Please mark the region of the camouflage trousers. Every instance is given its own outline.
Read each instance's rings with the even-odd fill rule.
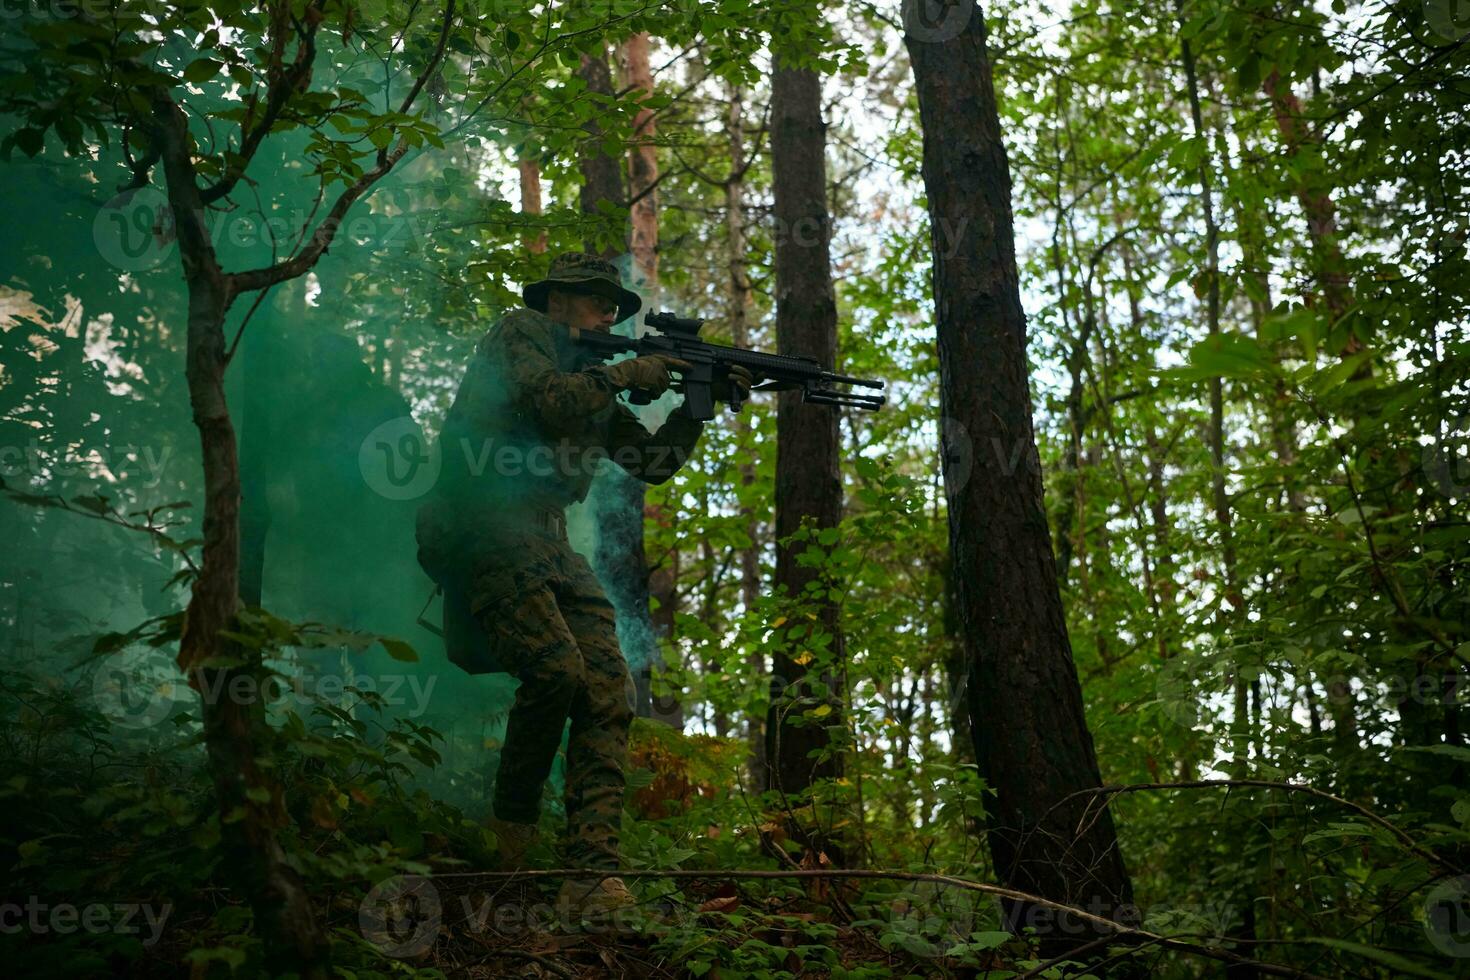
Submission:
[[[514,535],[494,566],[483,566],[471,590],[471,608],[501,664],[520,680],[508,723],[494,794],[494,811],[501,820],[534,824],[539,817],[544,786],[561,743],[565,723],[570,719],[565,796],[569,862],[576,867],[617,869],[628,738],[633,713],[632,680],[616,637],[614,611],[585,559],[573,552],[560,525],[551,530],[533,525]]]

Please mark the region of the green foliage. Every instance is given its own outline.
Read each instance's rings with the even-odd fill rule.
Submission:
[[[266,761],[285,790],[286,840],[335,936],[339,969],[354,976],[435,975],[433,962],[389,961],[359,930],[357,908],[371,884],[401,873],[488,867],[493,845],[479,829],[511,691],[454,674],[412,622],[423,599],[406,511],[364,501],[357,449],[373,426],[398,415],[437,424],[472,341],[548,261],[522,241],[544,231],[548,250],[621,242],[628,209],[614,202],[584,215],[577,195],[590,122],[619,157],[632,137],[637,95],[589,96],[580,61],[637,29],[654,32],[658,53],[660,305],[705,316],[729,312],[727,191],[737,176],[746,201],[747,344],[775,348],[772,178],[764,117],[770,52],[828,74],[828,161],[835,229],[840,369],[889,380],[889,407],[840,420],[845,520],[794,536],[815,579],[805,595],[772,596],[777,409],[769,394],[709,426],[696,459],[647,497],[649,563],[671,575],[672,630],[653,686],[707,742],[639,726],[689,787],[628,819],[623,849],[631,869],[779,869],[806,856],[784,827],[791,819],[842,838],[854,863],[994,880],[983,841],[987,789],[974,767],[961,625],[954,618],[942,467],[986,479],[962,433],[944,451],[928,270],[957,229],[929,228],[919,187],[923,141],[891,11],[730,0],[647,5],[460,3],[442,73],[411,112],[397,107],[436,42],[440,12],[369,1],[321,6],[312,76],[290,86],[264,146],[210,225],[229,268],[255,268],[286,252],[314,206],[401,145],[404,164],[358,205],[308,286],[282,285],[253,315],[229,378],[242,432],[265,416],[273,506],[263,609],[247,609],[233,640],[274,655],[252,680],[291,689],[303,678],[340,678],[336,694],[272,701]],[[1466,719],[1466,418],[1470,416],[1464,39],[1446,36],[1438,3],[1298,5],[1193,0],[1184,7],[1077,2],[1061,26],[1047,5],[1017,1],[984,6],[1013,180],[1037,436],[1070,633],[1104,783],[1167,783],[1233,774],[1320,787],[1385,817],[1402,835],[1332,801],[1260,787],[1149,790],[1112,799],[1145,928],[1331,976],[1443,975],[1458,967],[1431,913],[1456,878],[1424,856],[1462,866],[1470,840]],[[171,666],[200,539],[198,442],[178,377],[185,302],[175,264],[123,269],[101,251],[98,211],[153,150],[139,121],[154,85],[180,96],[205,181],[242,175],[241,144],[273,86],[268,7],[123,2],[98,6],[33,4],[0,44],[4,212],[12,224],[0,290],[0,448],[5,486],[0,624],[5,649],[4,866],[18,893],[172,905],[163,939],[112,931],[3,939],[16,968],[151,975],[187,963],[202,976],[252,975],[261,953],[248,911],[217,888],[221,839],[194,701]],[[710,885],[638,878],[640,896],[686,910],[650,947],[695,975],[872,977],[1025,970],[1040,964],[1024,938],[1007,938],[991,904],[895,882],[835,894],[782,883]],[[791,718],[829,731],[846,773],[801,802],[762,794],[745,761],[762,736],[775,654],[798,661]],[[170,694],[160,723],[132,729],[98,705],[120,693],[106,670],[145,657],[125,692]],[[1210,285],[1198,179],[1210,173],[1220,234],[1221,332],[1206,328]],[[444,680],[421,718],[366,682],[385,668]],[[547,206],[539,217],[518,209],[506,181],[520,159],[540,164]],[[1208,438],[1218,378],[1229,533],[1216,512]],[[1185,39],[1197,60],[1206,132],[1193,132],[1180,62]],[[1203,959],[1152,950],[1143,968],[1160,977],[1208,975]],[[730,89],[744,100],[742,172],[731,155]],[[634,793],[665,785],[652,765],[629,776]],[[838,605],[844,643],[820,619],[824,603]]]

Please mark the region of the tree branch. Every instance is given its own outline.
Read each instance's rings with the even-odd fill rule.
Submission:
[[[273,29],[276,33],[271,50],[271,61],[267,66],[268,88],[265,108],[260,120],[251,126],[247,122],[253,114],[254,105],[242,126],[242,140],[237,161],[231,163],[219,180],[201,192],[201,200],[207,205],[228,195],[241,179],[263,140],[270,132],[291,96],[303,88],[309,82],[315,59],[315,34],[321,18],[321,0],[316,0],[307,8],[307,25],[297,24],[299,39],[295,57],[288,71],[281,68],[285,42],[284,21],[273,17]]]
[[[230,274],[227,279],[231,298],[242,293],[265,288],[286,280],[298,277],[311,269],[328,250],[347,212],[355,202],[367,193],[408,152],[408,142],[401,137],[395,147],[379,151],[376,165],[345,190],[333,204],[328,214],[316,228],[301,251],[289,259],[261,268]],[[429,63],[417,79],[409,96],[404,103],[404,112],[412,104],[412,100],[438,69],[442,61],[455,8],[455,0],[447,0],[438,46]]]

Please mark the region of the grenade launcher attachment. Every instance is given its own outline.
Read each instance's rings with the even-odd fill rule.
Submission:
[[[800,390],[804,402],[877,411],[886,401],[884,396],[853,392],[850,388],[884,389],[884,382],[842,375],[824,370],[813,357],[769,353],[707,342],[698,337],[704,319],[680,317],[671,313],[649,311],[644,323],[661,332],[634,339],[590,330],[573,330],[573,341],[585,350],[603,359],[625,352],[638,356],[664,354],[684,360],[694,366],[677,380],[673,388],[685,394],[687,412],[696,420],[707,421],[715,416],[713,384],[726,378],[730,365],[740,365],[764,381],[752,391]],[[636,404],[647,404],[651,400],[645,392],[633,391],[629,399]],[[741,405],[731,401],[731,411],[738,411]]]

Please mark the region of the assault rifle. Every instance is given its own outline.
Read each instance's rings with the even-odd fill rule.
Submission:
[[[628,351],[636,356],[664,354],[684,360],[694,367],[680,376],[673,388],[684,392],[686,410],[695,420],[706,421],[714,418],[713,384],[727,377],[730,365],[740,365],[765,381],[751,390],[758,391],[800,390],[804,402],[876,410],[885,403],[885,396],[861,394],[838,386],[884,389],[884,382],[841,375],[827,371],[812,357],[768,353],[711,343],[697,337],[704,319],[679,317],[669,312],[647,312],[644,323],[660,331],[636,339],[590,330],[572,329],[572,340],[580,347],[604,359]],[[636,404],[648,404],[651,400],[647,392],[631,391],[630,400]],[[740,409],[742,401],[731,401],[732,410]]]

